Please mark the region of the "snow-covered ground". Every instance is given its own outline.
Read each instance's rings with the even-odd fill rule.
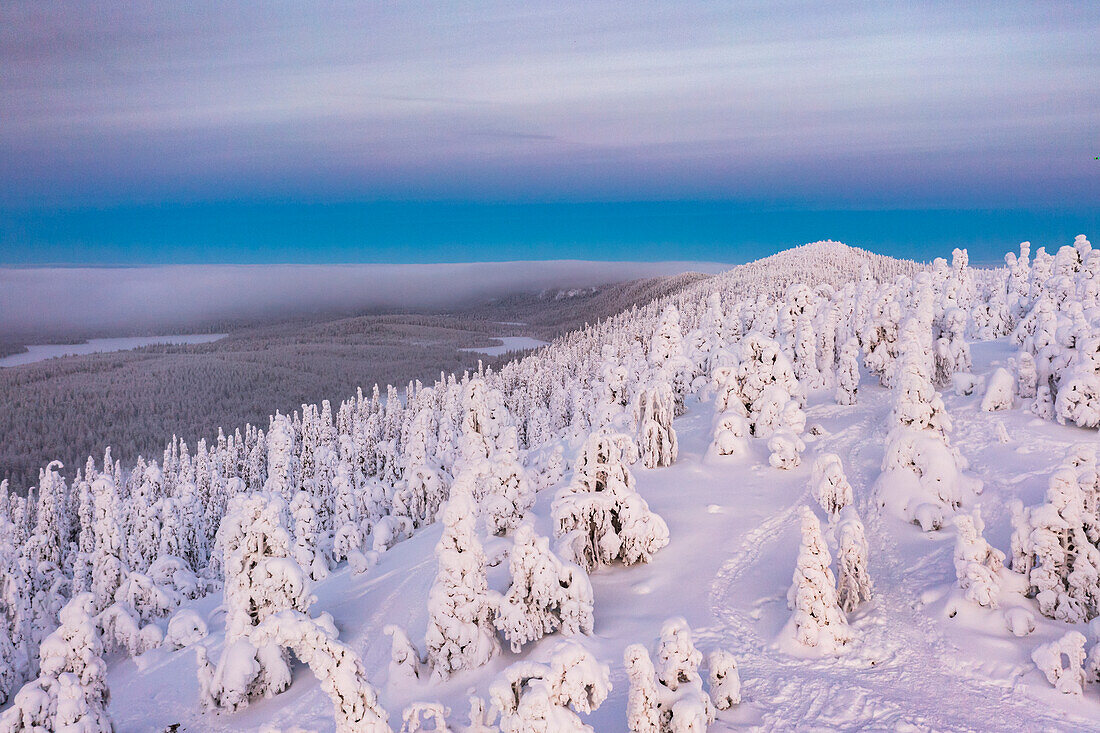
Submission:
[[[484,347],[475,347],[459,349],[462,351],[469,351],[494,356],[498,356],[513,351],[517,351],[537,348],[547,345],[547,342],[530,337],[516,336],[510,337],[494,337],[494,340],[501,342],[499,345]]]
[[[596,570],[592,577],[595,594],[595,634],[583,644],[610,667],[613,689],[607,701],[586,720],[599,732],[625,731],[628,683],[621,659],[629,643],[652,644],[665,618],[685,616],[703,653],[724,648],[737,656],[743,684],[743,703],[720,714],[711,730],[1040,730],[1096,730],[1100,703],[1091,693],[1082,699],[1054,692],[1029,658],[1034,647],[1061,636],[1070,626],[1040,617],[1035,633],[1019,639],[1008,632],[1000,611],[973,607],[950,619],[941,598],[955,586],[954,530],[927,534],[876,509],[869,490],[879,471],[892,393],[864,375],[859,403],[852,408],[835,405],[830,392],[812,392],[807,405],[808,423],[823,429],[809,444],[801,466],[788,472],[770,467],[764,441],[753,441],[751,456],[705,459],[712,438],[713,406],[689,398],[687,413],[675,421],[681,453],[672,467],[634,470],[638,491],[669,525],[671,542],[646,565]],[[456,721],[464,721],[469,690],[485,697],[489,683],[507,666],[521,658],[538,658],[557,642],[548,635],[520,656],[506,650],[482,669],[457,674],[445,683],[388,684],[390,642],[381,629],[391,622],[405,625],[413,641],[421,645],[427,623],[427,595],[437,572],[433,550],[442,530],[437,523],[391,548],[368,573],[356,576],[345,566],[316,586],[316,609],[331,612],[345,642],[359,653],[396,730],[404,706],[416,700],[443,701]],[[851,617],[855,641],[840,656],[812,659],[783,652],[777,639],[790,614],[786,601],[799,544],[798,508],[815,504],[808,487],[815,453],[840,454],[867,530],[875,597]],[[111,713],[119,731],[158,730],[178,722],[182,730],[259,731],[268,726],[290,730],[333,730],[330,703],[309,670],[300,665],[290,689],[274,698],[254,700],[243,712],[217,715],[200,711],[193,649],[170,652],[156,649],[138,658],[111,661]],[[1008,499],[1041,502],[1049,477],[1072,444],[1096,440],[1096,432],[1052,424],[1019,409],[991,414],[980,410],[981,392],[968,396],[944,395],[955,424],[954,442],[986,485],[981,500],[987,538],[995,547],[1009,547]],[[973,345],[974,373],[987,374],[1016,350],[1005,340]],[[211,657],[219,647],[219,594],[193,605],[211,620]],[[552,488],[540,492],[534,511],[537,531],[550,536]],[[501,591],[507,583],[505,564],[490,572],[490,585]],[[1005,425],[1010,441],[1002,445],[994,435],[997,422]],[[504,539],[486,545],[489,555],[506,547]]]
[[[28,345],[26,352],[0,358],[0,367],[8,367],[32,363],[52,358],[65,356],[124,351],[155,344],[189,344],[208,343],[223,338],[226,334],[185,334],[135,337],[121,337],[90,339],[83,343],[73,344],[58,344]]]
[[[1100,408],[1100,256],[1083,236],[1053,256],[1025,245],[998,270],[972,271],[962,250],[927,267],[822,241],[744,266],[561,338],[517,362],[423,385],[321,403],[194,447],[174,438],[159,463],[140,460],[126,471],[107,454],[68,483],[57,461],[44,468],[33,504],[13,494],[0,509],[0,543],[10,576],[0,609],[17,645],[0,643],[0,658],[13,660],[3,685],[24,684],[0,721],[106,721],[106,707],[118,730],[416,731],[407,718],[427,705],[461,732],[470,695],[494,705],[504,733],[589,730],[565,707],[570,704],[597,732],[701,732],[723,701],[710,730],[1091,730],[1100,711],[1100,477],[1096,455]],[[726,676],[736,660],[744,692],[733,696]],[[563,647],[554,632],[558,625],[576,635]],[[40,669],[25,660],[40,650]]]

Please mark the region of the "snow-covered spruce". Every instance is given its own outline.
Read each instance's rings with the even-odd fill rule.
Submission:
[[[589,436],[582,448],[575,464],[572,481],[557,494],[552,507],[556,536],[561,538],[562,556],[590,571],[598,566],[621,562],[628,565],[647,561],[669,542],[668,527],[661,518],[650,510],[644,499],[636,492],[629,464],[637,459],[636,448],[628,435],[599,432]]]
[[[1014,502],[1012,546],[1013,569],[1026,575],[1030,589],[1043,615],[1060,620],[1076,623],[1090,620],[1100,614],[1100,549],[1100,522],[1097,518],[1098,494],[1094,455],[1090,446],[1083,453],[1086,461],[1076,466],[1072,457],[1050,477],[1045,502],[1028,510]],[[1087,457],[1092,452],[1091,465]]]
[[[902,339],[906,346],[896,372],[895,402],[880,476],[873,490],[880,506],[903,520],[920,525],[925,532],[942,528],[948,516],[981,491],[982,482],[964,473],[968,465],[948,439],[951,423],[941,398],[931,384],[931,356],[923,344],[924,323],[911,317],[902,325]]]
[[[834,530],[837,547],[837,603],[844,612],[851,613],[862,603],[871,599],[873,592],[873,585],[869,573],[869,551],[863,524],[853,506],[846,506],[841,511]]]
[[[472,493],[491,533],[503,534],[515,527],[534,501],[534,494],[520,459],[517,431],[500,391],[489,386],[481,378],[468,381],[463,391],[463,417],[461,425],[460,454],[455,466],[455,482],[463,481]]]
[[[852,636],[846,619],[840,610],[835,579],[831,569],[831,557],[822,535],[819,520],[812,510],[804,506],[801,510],[801,540],[795,572],[787,599],[793,613],[784,633],[790,635],[800,644],[823,653],[836,652],[850,641]]]
[[[207,624],[197,612],[186,607],[174,614],[168,623],[162,644],[170,650],[181,649],[192,645],[206,637],[208,633]]]
[[[271,696],[285,690],[292,680],[286,648],[262,636],[254,638],[251,632],[270,616],[285,610],[307,613],[314,600],[307,575],[292,557],[292,541],[286,526],[286,505],[280,493],[262,492],[234,497],[218,532],[218,541],[223,553],[225,608],[225,639],[222,654],[216,666],[207,659],[205,646],[196,646],[201,701],[209,708],[235,710],[246,705],[251,697],[259,695]]]
[[[965,373],[971,371],[971,358],[969,345],[965,338],[968,321],[967,313],[960,308],[954,307],[946,310],[941,319],[939,328],[940,336],[935,340],[934,349],[935,372],[934,380],[937,385],[944,386],[950,383],[953,375],[957,373]]]
[[[717,650],[710,653],[707,658],[708,678],[711,699],[717,710],[726,710],[741,703],[741,681],[735,657],[729,652],[722,650]]]
[[[954,563],[959,586],[964,592],[966,599],[983,607],[994,608],[998,607],[1001,583],[1000,574],[1003,568],[1004,553],[990,546],[983,536],[984,526],[979,510],[975,508],[970,514],[960,514],[955,517],[956,539],[954,554]]]
[[[611,690],[610,670],[578,643],[566,641],[555,646],[547,663],[524,661],[510,665],[490,687],[490,696],[494,709],[500,713],[499,727],[502,733],[538,733],[542,732],[585,733],[594,730],[578,718],[578,713],[588,713],[599,708]]]
[[[107,668],[102,658],[104,649],[97,626],[91,615],[94,608],[94,597],[89,593],[82,593],[71,599],[60,612],[60,626],[43,641],[40,648],[39,677],[25,685],[14,697],[11,706],[0,715],[0,730],[14,733],[40,731],[112,731],[113,725],[107,711],[107,704],[110,696],[106,681]]]
[[[574,563],[561,561],[549,550],[549,540],[536,534],[531,523],[525,522],[516,530],[510,557],[510,584],[507,592],[494,603],[496,610],[495,624],[509,642],[513,652],[518,653],[524,644],[560,629],[562,635],[591,634],[593,629],[593,594],[587,573]]]
[[[115,594],[127,572],[123,559],[123,544],[120,507],[115,482],[109,474],[100,474],[92,484],[94,507],[93,529],[94,535],[94,548],[92,556],[92,590],[95,610],[102,610],[113,602]]]
[[[391,654],[388,680],[391,684],[395,682],[412,682],[420,679],[426,661],[421,655],[403,628],[397,625],[391,624],[384,627],[383,632],[391,638]]]
[[[710,695],[705,692],[699,671],[702,655],[693,643],[690,629],[683,618],[672,618],[662,625],[654,656],[641,644],[629,645],[624,652],[624,661],[630,685],[627,707],[627,727],[633,733],[672,733],[678,731],[705,731],[715,720],[715,709],[726,709],[740,702],[740,680],[734,658],[725,651],[713,652],[709,658]]]
[[[736,365],[719,367],[714,371],[714,379],[717,386],[716,412],[720,414],[730,410],[748,419],[753,436],[766,438],[783,429],[797,435],[804,429],[805,419],[801,409],[805,398],[791,363],[778,342],[758,332],[750,332],[740,341]]]
[[[826,453],[818,456],[815,460],[812,468],[811,491],[815,499],[831,519],[835,519],[845,507],[851,505],[853,498],[852,488],[844,472],[840,457],[832,453]]]
[[[624,651],[624,662],[630,686],[627,704],[627,727],[633,733],[661,733],[662,718],[660,708],[661,696],[654,666],[649,652],[643,644],[631,644]]]
[[[997,367],[987,382],[986,391],[981,403],[982,410],[989,412],[1012,409],[1016,390],[1013,376],[1008,370],[1002,367]]]
[[[314,620],[300,610],[286,609],[268,615],[250,632],[250,641],[258,649],[287,648],[293,651],[295,656],[309,666],[333,704],[337,733],[390,733],[386,712],[378,703],[376,693],[367,681],[365,671],[357,654],[349,647],[338,640],[336,630],[326,613]]]
[[[859,343],[857,338],[853,336],[846,340],[840,350],[837,368],[835,400],[838,405],[854,405],[858,400],[858,394],[860,378],[859,365]]]
[[[638,427],[640,459],[645,467],[650,468],[670,465],[676,460],[678,453],[677,437],[672,423],[675,412],[675,395],[670,382],[662,380],[656,380],[638,392],[635,404],[635,420]]]
[[[1085,646],[1086,638],[1080,632],[1070,631],[1061,638],[1038,647],[1031,654],[1032,659],[1051,685],[1064,694],[1082,695],[1085,681],[1084,663],[1086,658]]]
[[[794,432],[780,431],[772,434],[768,440],[769,462],[772,467],[787,470],[797,467],[801,462],[801,454],[805,449],[805,444]]]
[[[676,307],[670,304],[664,310],[650,340],[649,362],[662,376],[662,380],[672,386],[675,402],[675,413],[680,414],[683,410],[683,397],[686,393],[692,377],[692,362],[686,357],[680,323],[680,315]]]
[[[734,411],[725,411],[716,418],[710,450],[714,455],[723,456],[742,456],[748,453],[751,428],[747,419],[742,415]]]
[[[294,542],[292,554],[293,558],[312,580],[316,581],[326,578],[329,572],[328,562],[322,547],[322,526],[312,497],[307,491],[298,491],[294,495],[289,507],[290,514],[294,529]]]
[[[486,558],[476,532],[476,506],[470,493],[455,487],[443,512],[444,531],[436,549],[438,572],[428,598],[429,619],[425,642],[428,662],[434,680],[445,680],[457,671],[479,668],[499,653],[500,648],[493,625],[493,607],[486,577]]]

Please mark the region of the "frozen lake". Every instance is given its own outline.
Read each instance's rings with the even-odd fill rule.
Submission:
[[[76,344],[60,344],[28,345],[26,352],[0,358],[0,367],[16,366],[63,356],[122,351],[155,344],[192,344],[212,342],[225,336],[227,334],[183,334],[140,337],[126,337],[91,339],[84,343]]]
[[[495,340],[503,342],[497,346],[464,348],[459,350],[485,354],[491,356],[498,356],[507,352],[528,349],[532,349],[547,345],[547,342],[529,337],[491,337]]]

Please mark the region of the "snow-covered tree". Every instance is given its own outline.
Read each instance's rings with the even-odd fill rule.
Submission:
[[[496,603],[497,611],[495,623],[510,643],[513,651],[518,653],[526,642],[536,640],[559,629],[566,635],[581,633],[591,634],[593,625],[593,594],[587,575],[579,566],[559,560],[549,549],[549,540],[536,534],[531,524],[526,522],[517,527],[509,561],[511,580],[507,593]]]
[[[718,710],[725,710],[738,705],[741,701],[741,683],[735,656],[728,652],[723,650],[717,650],[710,653],[707,658],[710,694],[714,707]]]
[[[39,477],[36,524],[24,550],[36,568],[50,567],[59,570],[63,561],[63,556],[68,550],[69,522],[70,518],[66,510],[68,490],[64,478],[60,472],[64,467],[60,461],[52,461],[40,473]]]
[[[453,673],[482,666],[499,653],[499,646],[493,626],[493,610],[486,577],[486,558],[476,532],[476,510],[472,495],[455,487],[443,512],[444,531],[436,549],[438,572],[428,598],[429,621],[426,637],[427,657],[434,679],[445,680]]]
[[[1054,406],[1055,416],[1060,423],[1073,423],[1079,427],[1094,428],[1100,426],[1100,335],[1083,339],[1076,347],[1072,365],[1065,369],[1060,379]]]
[[[191,646],[207,636],[208,632],[207,624],[195,610],[188,608],[184,608],[175,613],[169,621],[163,640],[163,645],[170,650],[176,650]]]
[[[863,525],[853,506],[846,506],[840,511],[835,530],[837,548],[837,601],[841,609],[847,613],[854,611],[862,602],[870,600],[872,596],[873,586],[869,573],[869,550]]]
[[[161,529],[159,502],[162,498],[163,482],[163,474],[155,462],[143,466],[139,460],[140,473],[136,475],[131,474],[131,484],[134,488],[125,505],[127,509],[127,561],[131,569],[140,572],[146,571],[159,554]]]
[[[940,328],[941,334],[935,343],[935,369],[934,380],[937,385],[943,386],[950,383],[952,375],[963,372],[969,372],[971,368],[971,358],[969,345],[965,338],[968,321],[967,313],[960,308],[949,308],[943,316]]]
[[[1037,647],[1032,653],[1032,660],[1054,688],[1065,694],[1082,695],[1085,681],[1084,663],[1086,656],[1085,650],[1086,640],[1084,635],[1076,631],[1070,631],[1059,639]]]
[[[1005,368],[997,367],[987,381],[986,391],[981,403],[981,409],[988,412],[1011,409],[1013,406],[1014,396],[1016,392],[1015,382],[1011,373]]]
[[[339,465],[332,483],[334,502],[333,525],[334,529],[332,555],[334,562],[338,563],[348,558],[351,553],[359,551],[364,539],[359,499],[356,494],[351,464],[342,461]]]
[[[644,466],[650,468],[670,465],[676,460],[678,453],[678,444],[675,430],[672,425],[675,408],[675,399],[671,385],[667,382],[658,380],[641,389],[637,395],[635,405],[635,420],[638,427],[640,457]]]
[[[797,435],[801,433],[805,420],[801,412],[804,396],[791,364],[778,343],[758,332],[750,332],[740,342],[737,366],[733,367],[720,367],[715,370],[714,377],[717,385],[716,412],[721,413],[731,410],[748,418],[753,435],[765,438],[780,430],[787,430]]]
[[[680,314],[674,305],[669,304],[665,308],[650,341],[649,356],[650,364],[665,375],[665,380],[671,384],[676,399],[675,410],[678,415],[682,410],[682,399],[690,384],[693,369],[691,361],[685,354],[682,331],[680,325]]]
[[[694,647],[690,629],[683,618],[671,618],[662,625],[654,657],[640,644],[628,646],[623,655],[630,684],[627,709],[628,729],[635,733],[671,733],[675,731],[705,731],[714,720],[714,706],[710,696],[704,691],[699,670],[703,655]],[[728,702],[734,691],[734,682],[730,675],[729,658],[724,654],[716,659],[717,675],[712,669],[712,681],[711,695]],[[735,663],[732,667],[734,678],[737,674]],[[739,679],[736,692],[739,702]]]
[[[845,617],[840,611],[836,583],[831,568],[831,558],[821,533],[820,523],[809,507],[801,507],[801,542],[792,585],[788,595],[788,605],[794,612],[788,627],[794,638],[799,644],[826,652],[834,652],[851,640],[851,633]]]
[[[926,346],[924,321],[912,316],[902,325],[902,343],[906,345],[895,373],[895,400],[881,474],[874,488],[879,504],[906,521],[918,524],[926,531],[936,530],[943,526],[947,516],[982,490],[981,482],[965,474],[966,462],[950,442],[948,436],[952,426],[942,399],[932,386],[930,350]]]
[[[816,338],[809,314],[803,314],[797,319],[794,334],[793,354],[794,358],[792,362],[796,376],[802,384],[811,389],[825,387],[825,379],[818,369],[816,343]]]
[[[460,443],[461,458],[455,465],[455,483],[462,481],[471,491],[492,534],[503,534],[517,526],[534,501],[534,494],[520,459],[518,432],[500,391],[489,387],[481,378],[470,380],[464,388],[462,403],[463,416]]]
[[[954,561],[958,583],[968,600],[981,606],[992,608],[996,608],[999,602],[1000,586],[1000,573],[1003,567],[1004,553],[990,546],[983,536],[984,526],[979,512],[976,507],[971,514],[961,514],[955,517],[955,525],[957,529]]]
[[[94,507],[94,547],[92,557],[92,591],[95,611],[102,610],[112,603],[117,590],[128,571],[123,558],[124,549],[122,532],[121,513],[115,483],[110,473],[104,472],[92,484]]]
[[[586,441],[578,457],[571,482],[558,493],[552,507],[556,536],[563,537],[562,545],[570,551],[566,557],[589,571],[598,566],[621,561],[627,565],[647,561],[660,549],[668,544],[668,529],[663,520],[649,509],[648,505],[636,491],[628,464],[637,459],[636,450],[629,436],[620,434],[594,433]]]
[[[405,432],[402,480],[394,492],[394,512],[409,517],[415,526],[422,526],[435,520],[440,509],[447,496],[447,476],[435,458],[439,429],[439,418],[435,405],[436,392],[430,387],[417,394],[418,407]]]
[[[835,395],[836,403],[842,405],[852,405],[857,403],[860,377],[859,364],[859,342],[854,335],[846,340],[840,350],[837,368],[837,385]]]
[[[711,449],[716,455],[725,456],[743,456],[748,452],[751,433],[751,428],[747,419],[743,416],[732,411],[728,411],[721,414],[716,418]]]
[[[1096,617],[1100,611],[1100,550],[1089,538],[1090,519],[1086,511],[1086,498],[1076,468],[1067,464],[1050,477],[1045,503],[1024,512],[1017,507],[1018,514],[1014,517],[1013,552],[1014,569],[1026,572],[1029,584],[1041,611],[1046,616],[1067,622],[1083,622]]]
[[[425,661],[402,627],[390,624],[386,626],[382,631],[391,638],[391,659],[389,667],[389,682],[410,682],[420,679],[421,671]]]
[[[271,420],[266,438],[267,455],[265,491],[279,494],[285,502],[289,503],[298,487],[297,481],[300,474],[299,451],[295,443],[295,433],[293,425],[288,417],[277,412]]]
[[[624,651],[624,661],[630,685],[627,706],[627,726],[630,733],[661,733],[661,715],[660,711],[661,695],[656,677],[656,672],[650,654],[643,644],[631,644]]]
[[[1026,351],[1020,351],[1017,355],[1014,362],[1015,368],[1015,380],[1018,396],[1024,399],[1035,398],[1038,386],[1038,375],[1035,360],[1032,354]]]
[[[92,616],[95,601],[89,592],[75,595],[61,610],[59,627],[42,642],[40,649],[39,677],[25,685],[15,696],[10,707],[0,715],[0,731],[112,731],[114,726],[107,712],[109,693],[106,681],[106,666],[102,659],[103,647],[98,628]]]
[[[500,712],[500,730],[504,733],[590,733],[593,729],[581,721],[577,713],[589,713],[597,709],[605,700],[611,689],[609,668],[596,660],[594,656],[577,643],[567,641],[561,643],[553,649],[548,663],[519,662],[508,667],[490,687],[490,695],[494,708]]]
[[[557,445],[545,458],[545,462],[542,468],[539,478],[539,489],[556,487],[564,478],[566,466],[564,456],[564,451],[562,445]]]
[[[402,723],[401,733],[420,733],[424,731],[436,731],[445,732],[449,731],[446,722],[446,718],[451,712],[440,703],[426,702],[412,702],[402,711]],[[422,727],[426,724],[432,724],[430,729]]]
[[[805,449],[805,444],[796,434],[786,431],[774,432],[768,440],[769,460],[770,465],[776,468],[787,470],[797,467],[801,462],[801,454]]]
[[[853,500],[853,493],[852,488],[844,472],[840,457],[832,453],[826,453],[820,455],[815,461],[812,468],[811,491],[815,499],[832,520],[839,515],[840,511],[851,504]]]
[[[293,496],[290,506],[290,513],[294,529],[294,543],[292,553],[294,560],[307,574],[314,581],[327,577],[329,570],[323,547],[323,529],[311,495],[305,491],[298,491]]]
[[[218,530],[218,540],[223,556],[225,607],[225,642],[221,657],[216,666],[207,661],[204,646],[197,647],[202,700],[206,706],[234,710],[247,705],[249,698],[261,694],[269,696],[285,690],[291,682],[288,654],[283,646],[272,642],[254,643],[252,631],[269,617],[281,611],[292,610],[306,614],[313,601],[307,575],[292,557],[292,539],[286,527],[286,505],[280,493],[262,492],[235,496],[230,502],[229,511]]]
[[[469,701],[468,724],[460,733],[499,733],[499,728],[492,724],[496,716],[495,711],[487,710],[485,699],[471,694]]]
[[[285,609],[267,616],[251,631],[250,640],[257,648],[290,648],[297,658],[308,665],[333,704],[337,733],[391,733],[385,710],[379,705],[376,693],[367,680],[365,670],[359,657],[351,648],[338,640],[336,630],[326,613],[316,620],[297,609]]]
[[[900,359],[896,376],[895,401],[890,420],[894,426],[933,431],[943,434],[951,431],[951,422],[941,397],[933,386],[930,355],[924,350],[919,337],[919,323],[910,318],[903,328],[903,354]]]

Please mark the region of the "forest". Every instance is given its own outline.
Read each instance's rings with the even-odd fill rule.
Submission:
[[[491,345],[493,336],[526,335],[545,340],[651,300],[703,275],[680,275],[574,290],[551,289],[482,303],[454,313],[300,317],[283,323],[235,325],[229,336],[209,345],[151,346],[131,351],[68,357],[0,370],[0,479],[8,479],[11,489],[24,490],[37,481],[39,468],[54,459],[74,468],[109,443],[117,458],[129,461],[160,454],[166,436],[175,435],[193,444],[200,438],[213,439],[211,425],[239,428],[264,424],[273,409],[289,412],[304,403],[340,400],[358,389],[393,383],[403,389],[410,381],[433,381],[441,374],[476,369],[479,361],[496,366],[508,360],[459,349]]]
[[[313,712],[327,699],[327,726],[339,731],[391,731],[392,709],[405,731],[450,729],[454,704],[469,700],[469,731],[592,730],[582,716],[609,729],[665,733],[763,720],[781,726],[819,693],[844,697],[841,711],[817,710],[820,722],[909,725],[920,715],[984,716],[994,703],[1007,719],[1084,729],[1096,703],[1075,702],[1100,675],[1100,646],[1088,626],[1100,613],[1100,483],[1094,434],[1100,424],[1100,255],[1083,236],[1051,255],[1026,243],[998,269],[971,269],[963,249],[927,264],[884,257],[833,242],[815,243],[684,285],[669,294],[561,336],[533,354],[439,378],[274,412],[266,422],[192,442],[170,437],[161,454],[124,463],[106,446],[73,472],[48,462],[28,495],[2,492],[0,558],[7,570],[0,616],[0,692],[9,702],[0,730],[104,729],[166,714],[193,727],[257,728],[279,698]],[[654,646],[619,641],[651,623],[644,615],[605,616],[615,605],[608,586],[632,576],[631,594],[667,586],[715,536],[706,523],[763,510],[702,600],[665,592],[655,603],[683,610],[660,623]],[[937,667],[939,655],[958,660],[982,654],[986,637],[1005,659],[1030,658],[1014,697],[990,700],[999,672],[973,659]],[[169,695],[156,712],[110,702],[188,676],[196,698]],[[1062,448],[1049,470],[985,456],[1002,444],[1025,456],[1032,438]],[[928,690],[963,683],[975,694],[951,700],[956,709],[934,712]],[[866,692],[876,681],[898,714],[867,718]],[[311,697],[285,696],[299,662],[318,680]],[[762,556],[776,536],[784,538],[782,583]],[[359,332],[338,324],[316,330],[319,339],[356,341]],[[722,499],[684,502],[713,484],[741,488]],[[347,613],[376,589],[371,619]],[[720,634],[680,616],[718,619]],[[1009,488],[1033,480],[1047,488],[1022,494]],[[905,637],[922,623],[922,641]]]

